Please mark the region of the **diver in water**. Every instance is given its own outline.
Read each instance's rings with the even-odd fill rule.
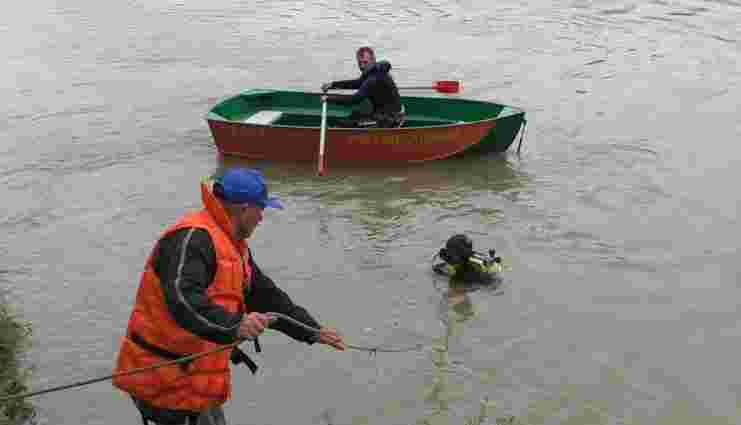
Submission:
[[[433,270],[437,273],[449,277],[452,282],[462,283],[466,285],[487,285],[501,281],[498,275],[503,269],[501,257],[496,256],[496,251],[491,248],[487,254],[476,252],[473,248],[473,242],[469,237],[463,234],[456,234],[448,239],[444,247],[440,249],[436,257],[440,257],[444,261],[433,265]]]

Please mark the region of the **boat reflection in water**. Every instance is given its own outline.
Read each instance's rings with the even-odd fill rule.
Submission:
[[[493,222],[502,213],[496,206],[496,197],[506,193],[508,198],[514,198],[527,187],[529,180],[527,175],[516,170],[505,155],[494,154],[484,156],[476,155],[418,164],[377,166],[379,165],[329,167],[327,175],[318,178],[314,164],[302,163],[280,163],[264,161],[252,161],[232,156],[222,156],[214,173],[218,174],[231,167],[246,166],[261,169],[267,176],[271,190],[289,203],[293,200],[315,204],[321,211],[319,221],[340,217],[363,226],[371,239],[391,240],[410,231],[410,227],[432,224],[442,215],[456,215],[479,214],[484,222]]]

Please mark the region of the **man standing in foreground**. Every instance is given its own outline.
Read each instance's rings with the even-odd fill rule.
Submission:
[[[119,353],[115,372],[119,373],[210,350],[245,338],[254,339],[258,350],[257,337],[269,326],[297,340],[311,344],[318,342],[343,351],[347,346],[335,330],[321,327],[304,308],[293,303],[289,296],[261,271],[253,259],[246,242],[261,221],[265,207],[283,208],[277,199],[269,197],[262,173],[252,169],[238,168],[227,171],[221,179],[202,181],[201,189],[204,208],[198,212],[187,214],[165,231],[151,253],[142,276],[135,303]],[[232,352],[225,350],[195,359],[189,363],[164,367],[145,372],[114,378],[113,385],[131,395],[142,416],[144,424],[173,425],[226,425],[222,405],[231,397],[231,375],[229,362],[245,362],[255,373],[256,365],[236,347]],[[271,317],[266,312],[282,313],[320,331],[313,332],[284,320],[270,324]]]

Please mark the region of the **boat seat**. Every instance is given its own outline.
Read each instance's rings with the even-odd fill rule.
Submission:
[[[316,109],[312,108],[286,107],[284,113],[287,114],[296,115],[317,116],[321,116],[321,108]],[[333,110],[328,107],[327,117],[344,118],[350,115],[351,111],[347,110]]]
[[[247,124],[253,124],[268,125],[272,124],[276,121],[283,115],[283,111],[267,110],[261,110],[247,118],[243,122]]]
[[[449,119],[445,119],[438,116],[431,115],[411,114],[406,114],[406,121],[421,121],[426,122],[433,125],[442,125],[459,124],[464,123],[464,121]]]

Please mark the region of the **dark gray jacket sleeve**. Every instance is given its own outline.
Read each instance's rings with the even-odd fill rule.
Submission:
[[[206,292],[213,280],[217,268],[215,249],[208,232],[202,229],[186,228],[177,231],[161,240],[155,253],[154,269],[160,279],[168,309],[178,325],[196,335],[215,343],[224,344],[236,342],[238,334],[238,328],[242,317],[241,313],[230,313],[220,306],[210,302]]]

